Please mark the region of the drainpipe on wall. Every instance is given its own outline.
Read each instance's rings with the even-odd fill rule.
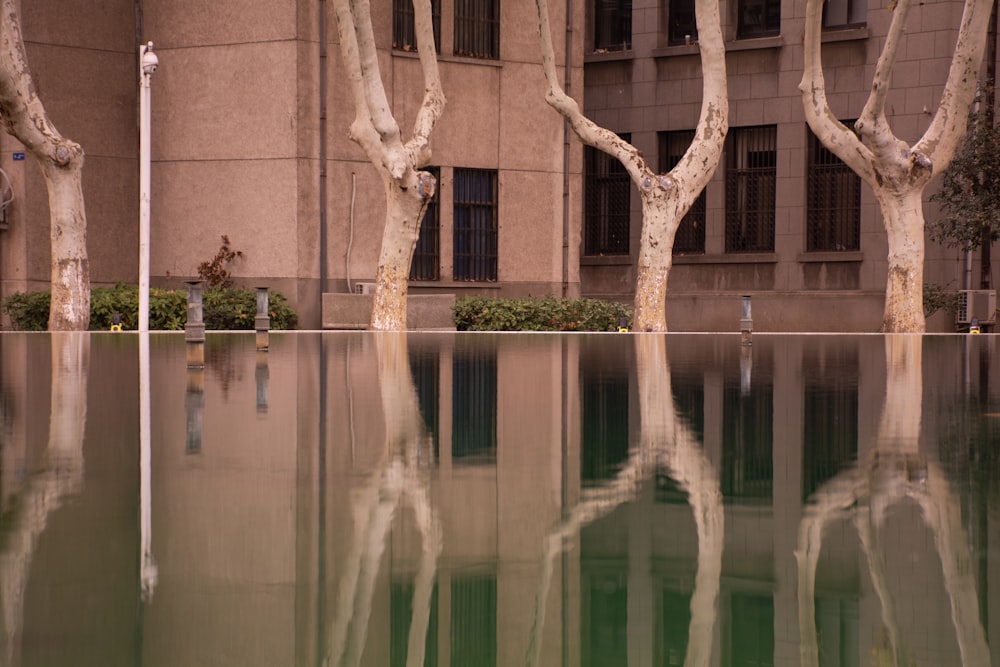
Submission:
[[[562,297],[568,296],[569,286],[569,239],[571,210],[570,191],[570,147],[571,143],[569,122],[564,119],[563,124],[564,141],[563,150],[563,185],[562,238]],[[567,94],[571,96],[572,66],[573,21],[573,0],[566,0],[565,7],[566,22],[565,41],[565,66],[564,89]]]
[[[320,318],[322,318],[322,294],[327,291],[328,258],[327,247],[327,70],[328,66],[327,49],[327,0],[319,0],[319,61],[318,65],[319,87],[319,202],[319,294]]]

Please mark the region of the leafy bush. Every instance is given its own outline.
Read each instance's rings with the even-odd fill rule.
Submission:
[[[616,331],[619,319],[624,317],[631,328],[631,308],[623,303],[590,299],[562,299],[549,296],[544,298],[502,299],[475,296],[457,299],[454,309],[456,328],[461,331]]]
[[[207,330],[253,330],[256,311],[256,291],[251,289],[219,288],[206,290],[203,294],[203,314]],[[112,287],[96,287],[91,290],[90,330],[109,330],[116,312],[120,315],[121,328],[132,331],[138,327],[138,286],[119,283]],[[2,309],[10,316],[14,329],[29,331],[46,331],[50,304],[50,292],[43,292],[15,293],[4,299]],[[179,289],[175,290],[151,288],[149,303],[149,325],[151,330],[181,330],[186,323],[187,307],[187,290]],[[269,292],[270,329],[296,329],[298,316],[289,306],[285,297],[280,292]]]

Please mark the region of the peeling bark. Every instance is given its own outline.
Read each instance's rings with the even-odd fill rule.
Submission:
[[[855,125],[856,134],[838,120],[828,105],[821,59],[822,0],[808,0],[806,8],[803,76],[799,86],[808,123],[821,142],[856,172],[873,190],[879,202],[888,237],[889,263],[882,331],[887,332],[923,332],[926,326],[923,308],[924,219],[922,205],[923,191],[930,179],[947,168],[966,130],[967,117],[977,86],[979,69],[985,49],[992,0],[966,0],[951,65],[939,106],[926,132],[912,147],[894,135],[884,111],[892,72],[903,35],[911,0],[900,0],[893,11],[891,23],[875,71],[869,97]]]
[[[675,234],[682,219],[713,175],[719,162],[728,128],[728,105],[725,54],[720,24],[719,3],[712,0],[696,0],[695,7],[703,74],[702,106],[694,140],[676,167],[666,174],[656,175],[637,148],[610,130],[596,124],[583,114],[578,103],[563,90],[557,73],[546,0],[536,0],[543,68],[547,85],[546,102],[564,117],[582,142],[607,153],[620,161],[639,190],[643,213],[632,329],[642,332],[663,332],[667,330],[665,304]]]
[[[409,141],[404,144],[382,83],[368,0],[334,0],[344,65],[354,102],[356,115],[350,129],[350,138],[362,148],[383,179],[386,195],[387,208],[370,323],[371,330],[406,330],[406,301],[410,266],[423,213],[436,188],[436,181],[429,172],[419,170],[430,161],[429,137],[447,102],[441,86],[434,46],[430,0],[413,0],[418,51],[424,78],[425,92]]]
[[[82,185],[83,150],[78,144],[64,138],[50,121],[33,84],[22,39],[17,4],[14,0],[3,0],[0,17],[0,120],[7,132],[21,142],[39,164],[47,187],[50,213],[51,289],[51,306],[48,326],[50,330],[87,330],[89,326],[90,300],[89,262],[86,244],[86,218]]]

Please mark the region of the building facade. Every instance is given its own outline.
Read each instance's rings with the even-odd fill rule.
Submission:
[[[286,294],[307,329],[321,326],[323,293],[363,292],[375,275],[385,212],[383,189],[375,169],[347,134],[355,113],[340,60],[336,21],[331,0],[217,3],[188,0],[37,1],[22,7],[22,24],[35,82],[54,124],[87,152],[84,179],[92,281],[97,285],[138,279],[138,45],[152,40],[161,65],[152,80],[151,283],[155,286],[182,288],[227,237],[244,256],[227,267],[240,285],[267,285]],[[533,3],[434,1],[441,78],[448,103],[431,140],[438,192],[425,220],[411,275],[410,294],[577,295],[632,300],[641,217],[638,197],[618,164],[583,146],[546,104]],[[722,13],[727,46],[731,129],[723,162],[677,234],[667,307],[668,327],[675,331],[736,329],[742,295],[752,295],[754,326],[761,330],[878,330],[881,321],[888,247],[873,194],[813,138],[805,122],[797,86],[801,76],[804,3],[773,0],[725,0]],[[692,0],[572,0],[551,5],[554,41],[565,86],[595,121],[630,138],[659,169],[670,169],[690,141],[700,105],[701,77]],[[896,135],[911,143],[925,130],[941,94],[963,5],[955,0],[914,7],[887,106]],[[0,294],[47,288],[49,279],[48,200],[39,171],[17,142],[5,134],[0,137],[0,163],[14,194],[0,225]],[[823,50],[829,98],[841,120],[856,119],[864,103],[892,9],[846,0],[827,9]],[[383,82],[405,138],[424,92],[408,2],[378,3],[373,19]],[[928,242],[925,279],[944,289],[978,288],[978,257]],[[940,311],[928,322],[931,331],[954,330],[954,315]]]

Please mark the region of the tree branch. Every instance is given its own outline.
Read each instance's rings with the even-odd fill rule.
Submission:
[[[417,168],[426,165],[430,158],[428,147],[430,134],[442,114],[446,101],[441,84],[435,47],[431,6],[430,0],[413,0],[415,19],[415,30],[419,57],[425,84],[425,94],[414,124],[412,137],[405,147],[410,157],[410,164]]]

